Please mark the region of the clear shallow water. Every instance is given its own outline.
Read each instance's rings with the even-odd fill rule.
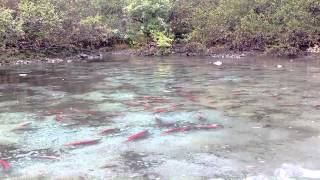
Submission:
[[[9,162],[12,166],[11,171],[0,171],[0,178],[26,177],[46,179],[50,177],[69,179],[75,178],[100,179],[210,179],[214,178],[237,179],[263,174],[271,177],[275,169],[286,163],[296,164],[311,169],[320,169],[320,62],[316,60],[281,60],[261,59],[223,60],[223,66],[212,65],[213,59],[201,59],[179,58],[147,59],[110,57],[104,62],[46,65],[19,66],[7,67],[0,70],[0,158]],[[220,124],[224,128],[205,130],[194,130],[163,135],[163,131],[176,127],[202,124]],[[65,147],[66,143],[92,139],[102,139],[96,144],[73,148]],[[149,130],[149,136],[138,141],[124,142],[129,136],[143,130]],[[113,133],[106,135],[98,134],[108,128],[117,128]],[[32,123],[22,130],[13,130],[27,122]],[[283,68],[276,68],[279,63]]]

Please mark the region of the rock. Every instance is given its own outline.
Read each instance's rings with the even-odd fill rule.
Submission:
[[[28,75],[26,74],[19,74],[20,77],[26,77]]]
[[[86,59],[90,56],[89,55],[82,53],[77,56],[82,59]]]
[[[99,55],[92,55],[88,57],[89,60],[100,59],[104,58],[103,57],[103,55],[101,54],[97,54]]]
[[[320,53],[320,46],[318,45],[313,46],[315,47],[311,47],[307,49],[307,52],[312,53]]]
[[[276,169],[274,173],[276,177],[283,179],[296,178],[302,178],[319,179],[320,177],[320,170],[313,170],[302,168],[301,166],[290,164],[283,164],[281,167],[281,168]]]
[[[0,146],[10,147],[13,146],[17,145],[17,140],[15,140],[11,138],[1,137],[0,140]]]
[[[192,42],[187,44],[186,44],[183,51],[187,53],[185,54],[188,56],[205,55],[206,54],[208,50],[207,49],[205,46],[200,43]]]
[[[94,55],[90,55],[83,53],[82,53],[78,55],[78,57],[84,60],[91,60],[102,59],[103,57],[103,55],[101,54]]]
[[[251,176],[244,179],[245,180],[269,180],[270,178],[264,175],[259,175],[257,176]]]
[[[284,66],[281,65],[277,65],[277,68],[280,69]]]
[[[212,63],[217,66],[221,66],[222,64],[222,62],[220,61],[215,61],[217,62]]]

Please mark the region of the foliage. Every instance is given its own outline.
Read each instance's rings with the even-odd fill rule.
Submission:
[[[36,1],[28,0],[21,0],[18,5],[19,19],[21,20],[22,24],[23,31],[29,35],[29,37],[33,39],[31,40],[36,40],[36,38],[43,38],[50,35],[52,32],[53,34],[55,30],[60,27],[61,23],[61,15],[58,10],[56,10],[55,6],[49,1],[51,0],[40,0]]]
[[[269,52],[275,52],[275,49],[279,49],[280,55],[283,52],[293,52],[297,54],[314,44],[319,43],[320,23],[320,2],[317,0],[308,0],[304,1],[296,0],[219,0],[216,7],[213,11],[204,13],[208,18],[205,22],[206,26],[196,26],[196,33],[193,34],[193,38],[210,46],[225,44],[231,49],[244,50],[256,49],[264,50],[273,49]],[[196,16],[201,18],[201,15]]]
[[[206,47],[203,44],[195,42],[191,42],[185,45],[185,52],[191,53],[195,53],[197,55],[205,55],[205,54],[207,51]]]
[[[158,47],[163,48],[170,48],[172,45],[173,39],[166,35],[162,32],[154,32],[152,33],[153,39],[157,44]]]
[[[170,37],[170,35],[167,35],[163,32],[152,32],[153,41],[155,41],[157,45],[158,50],[159,48],[159,53],[162,54],[167,54],[169,50],[172,46],[173,38]]]
[[[14,19],[12,13],[13,15],[13,10],[8,9],[4,8],[0,8],[0,45],[3,45],[3,43],[7,37],[8,36],[14,32],[18,27],[17,28],[17,24]]]
[[[102,16],[97,15],[95,16],[90,16],[85,18],[80,21],[80,24],[83,25],[101,25],[102,23]]]
[[[206,52],[206,49],[253,50],[259,50],[275,54],[294,55],[303,53],[309,48],[320,44],[320,0],[314,0],[190,0],[77,0],[73,1],[57,0],[0,0],[0,45],[5,48],[15,48],[19,50],[48,48],[58,46],[70,48],[96,48],[126,43],[132,46],[141,47],[154,42],[161,52],[170,51],[173,43],[183,43],[189,51]]]
[[[137,25],[135,30],[138,31],[142,31],[146,36],[150,37],[153,31],[165,32],[169,31],[169,27],[170,28],[168,23],[170,14],[172,9],[172,4],[171,0],[131,0],[125,8],[126,15],[130,18],[131,24],[132,25],[136,24]]]

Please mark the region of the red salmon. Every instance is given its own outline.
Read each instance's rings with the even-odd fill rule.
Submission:
[[[4,170],[8,170],[12,167],[11,166],[8,162],[4,160],[0,160],[0,163]]]
[[[167,130],[162,133],[163,135],[172,133],[177,132],[184,132],[189,131],[195,129],[206,129],[204,130],[212,129],[216,129],[222,127],[221,125],[213,124],[209,125],[203,125],[189,126],[174,128]]]
[[[197,116],[197,119],[201,121],[205,120],[205,116],[204,118],[203,113],[199,112],[198,112],[196,116]]]
[[[163,135],[166,134],[172,133],[175,132],[184,132],[188,131],[192,129],[192,127],[188,126],[186,127],[182,127],[174,128],[167,130],[162,133]]]
[[[139,105],[140,104],[129,101],[125,101],[121,103],[128,106],[133,106],[134,107]]]
[[[113,133],[117,131],[119,131],[119,129],[115,128],[111,128],[113,129],[105,129],[98,133],[101,135],[107,135]]]
[[[13,128],[12,131],[25,130],[31,129],[30,126],[32,123],[30,122],[24,122],[26,123],[22,123],[18,125],[16,126],[18,127]]]
[[[144,101],[148,101],[150,103],[169,103],[170,101],[170,100],[159,97],[145,96],[143,98]]]
[[[85,110],[87,111],[82,111],[85,113],[91,115],[97,115],[98,113],[99,112],[95,111]]]
[[[153,98],[154,97],[148,96],[144,96],[143,99],[148,100]]]
[[[160,109],[156,109],[152,112],[157,113],[161,113],[168,112],[168,109],[162,108],[158,108]]]
[[[58,110],[49,110],[43,113],[44,116],[49,116],[58,114],[62,114],[64,111],[65,110],[60,110],[56,109]]]
[[[63,116],[61,114],[57,114],[55,118],[57,122],[62,122],[63,120]]]
[[[181,103],[179,104],[174,103],[174,105],[173,103],[171,107],[174,108],[180,107],[185,105]]]
[[[151,105],[149,104],[145,104],[143,105],[145,110],[147,110],[151,108]]]
[[[139,139],[146,137],[149,133],[148,130],[143,130],[145,131],[142,131],[133,135],[128,137],[126,141],[127,142],[129,142]]]
[[[56,160],[60,160],[60,158],[55,156],[49,156],[43,155],[45,156],[39,156],[37,157],[43,159]]]
[[[102,139],[93,139],[95,140],[90,140],[78,141],[65,144],[63,145],[66,146],[74,146],[87,145],[91,145],[96,144]]]
[[[69,110],[75,112],[79,113],[83,113],[91,115],[96,115],[99,113],[97,111],[85,110],[71,107],[70,109],[69,107]],[[61,111],[60,115],[62,113]]]
[[[152,98],[151,103],[170,103],[170,101],[166,99],[156,98],[154,99],[153,100]]]
[[[188,96],[188,99],[193,102],[197,102],[197,100],[196,96],[190,95],[192,96]]]
[[[214,129],[222,127],[221,125],[215,124],[212,124],[208,125],[200,125],[194,126],[198,129]]]

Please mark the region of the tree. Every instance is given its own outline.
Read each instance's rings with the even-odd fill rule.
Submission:
[[[13,10],[1,7],[0,8],[0,46],[2,46],[2,47],[6,45],[8,39],[10,39],[10,36],[14,36],[20,28],[19,23],[14,19],[13,14],[14,11]]]
[[[25,35],[25,40],[30,43],[35,45],[39,45],[42,41],[46,39],[50,39],[54,41],[53,35],[61,28],[62,19],[62,15],[60,11],[56,9],[56,7],[52,4],[50,0],[40,0],[36,1],[32,0],[21,0],[18,5],[18,12],[19,20],[22,26],[22,30]]]

